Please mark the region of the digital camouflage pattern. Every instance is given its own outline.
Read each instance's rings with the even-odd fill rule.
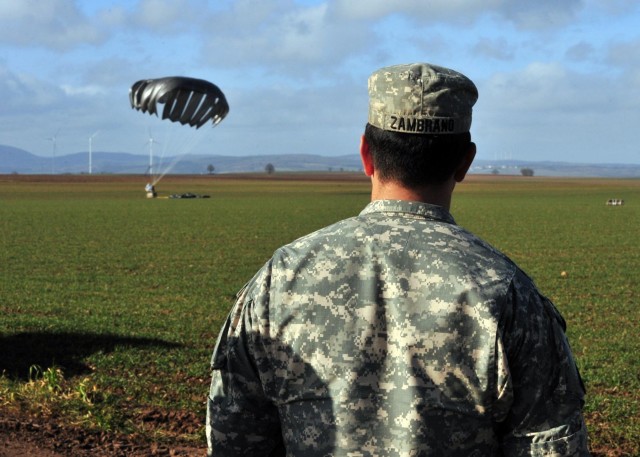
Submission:
[[[459,72],[434,65],[422,63],[391,66],[380,69],[373,73],[368,80],[369,106],[368,122],[373,126],[386,130],[404,133],[425,134],[455,134],[469,132],[472,119],[472,107],[478,99],[478,90],[471,80]]]
[[[401,201],[373,201],[359,216],[336,223],[281,248],[241,291],[218,340],[212,359],[213,374],[207,413],[208,454],[216,456],[379,457],[404,456],[588,456],[586,431],[581,411],[585,392],[564,332],[566,324],[552,303],[538,292],[531,280],[508,258],[459,226],[444,208],[421,203]]]

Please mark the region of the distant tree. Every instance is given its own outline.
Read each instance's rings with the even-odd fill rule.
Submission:
[[[491,173],[494,175],[496,175],[500,174],[500,171],[496,168],[494,168]]]
[[[207,167],[207,170],[209,174],[213,174],[213,173],[215,169],[215,167],[211,164],[210,163]]]
[[[530,168],[522,168],[521,171],[522,176],[530,177],[534,176],[534,170]]]
[[[268,174],[272,174],[275,172],[275,168],[273,164],[269,163],[265,166],[265,172]]]

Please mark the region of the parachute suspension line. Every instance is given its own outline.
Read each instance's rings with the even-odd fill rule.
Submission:
[[[170,124],[163,133],[161,140],[161,152],[154,167],[155,172],[152,184],[157,184],[166,174],[170,173],[179,162],[185,158],[189,153],[202,151],[202,147],[209,147],[210,132],[218,125],[216,124],[209,129],[186,129],[176,124]]]

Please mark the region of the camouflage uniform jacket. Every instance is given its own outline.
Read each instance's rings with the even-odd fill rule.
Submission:
[[[564,332],[566,324],[552,303],[538,292],[532,281],[508,258],[459,226],[444,208],[421,203],[400,201],[374,201],[357,217],[344,220],[281,247],[241,292],[220,334],[212,359],[213,376],[207,409],[207,438],[213,456],[378,457],[405,456],[589,456],[582,412],[584,389]]]

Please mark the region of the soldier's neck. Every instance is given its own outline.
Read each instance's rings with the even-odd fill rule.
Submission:
[[[373,177],[372,182],[372,187],[371,200],[399,200],[416,201],[441,206],[448,210],[450,209],[453,190],[455,186],[455,180],[450,180],[442,184],[436,185],[432,185],[415,189],[407,188],[396,182],[381,182]]]

